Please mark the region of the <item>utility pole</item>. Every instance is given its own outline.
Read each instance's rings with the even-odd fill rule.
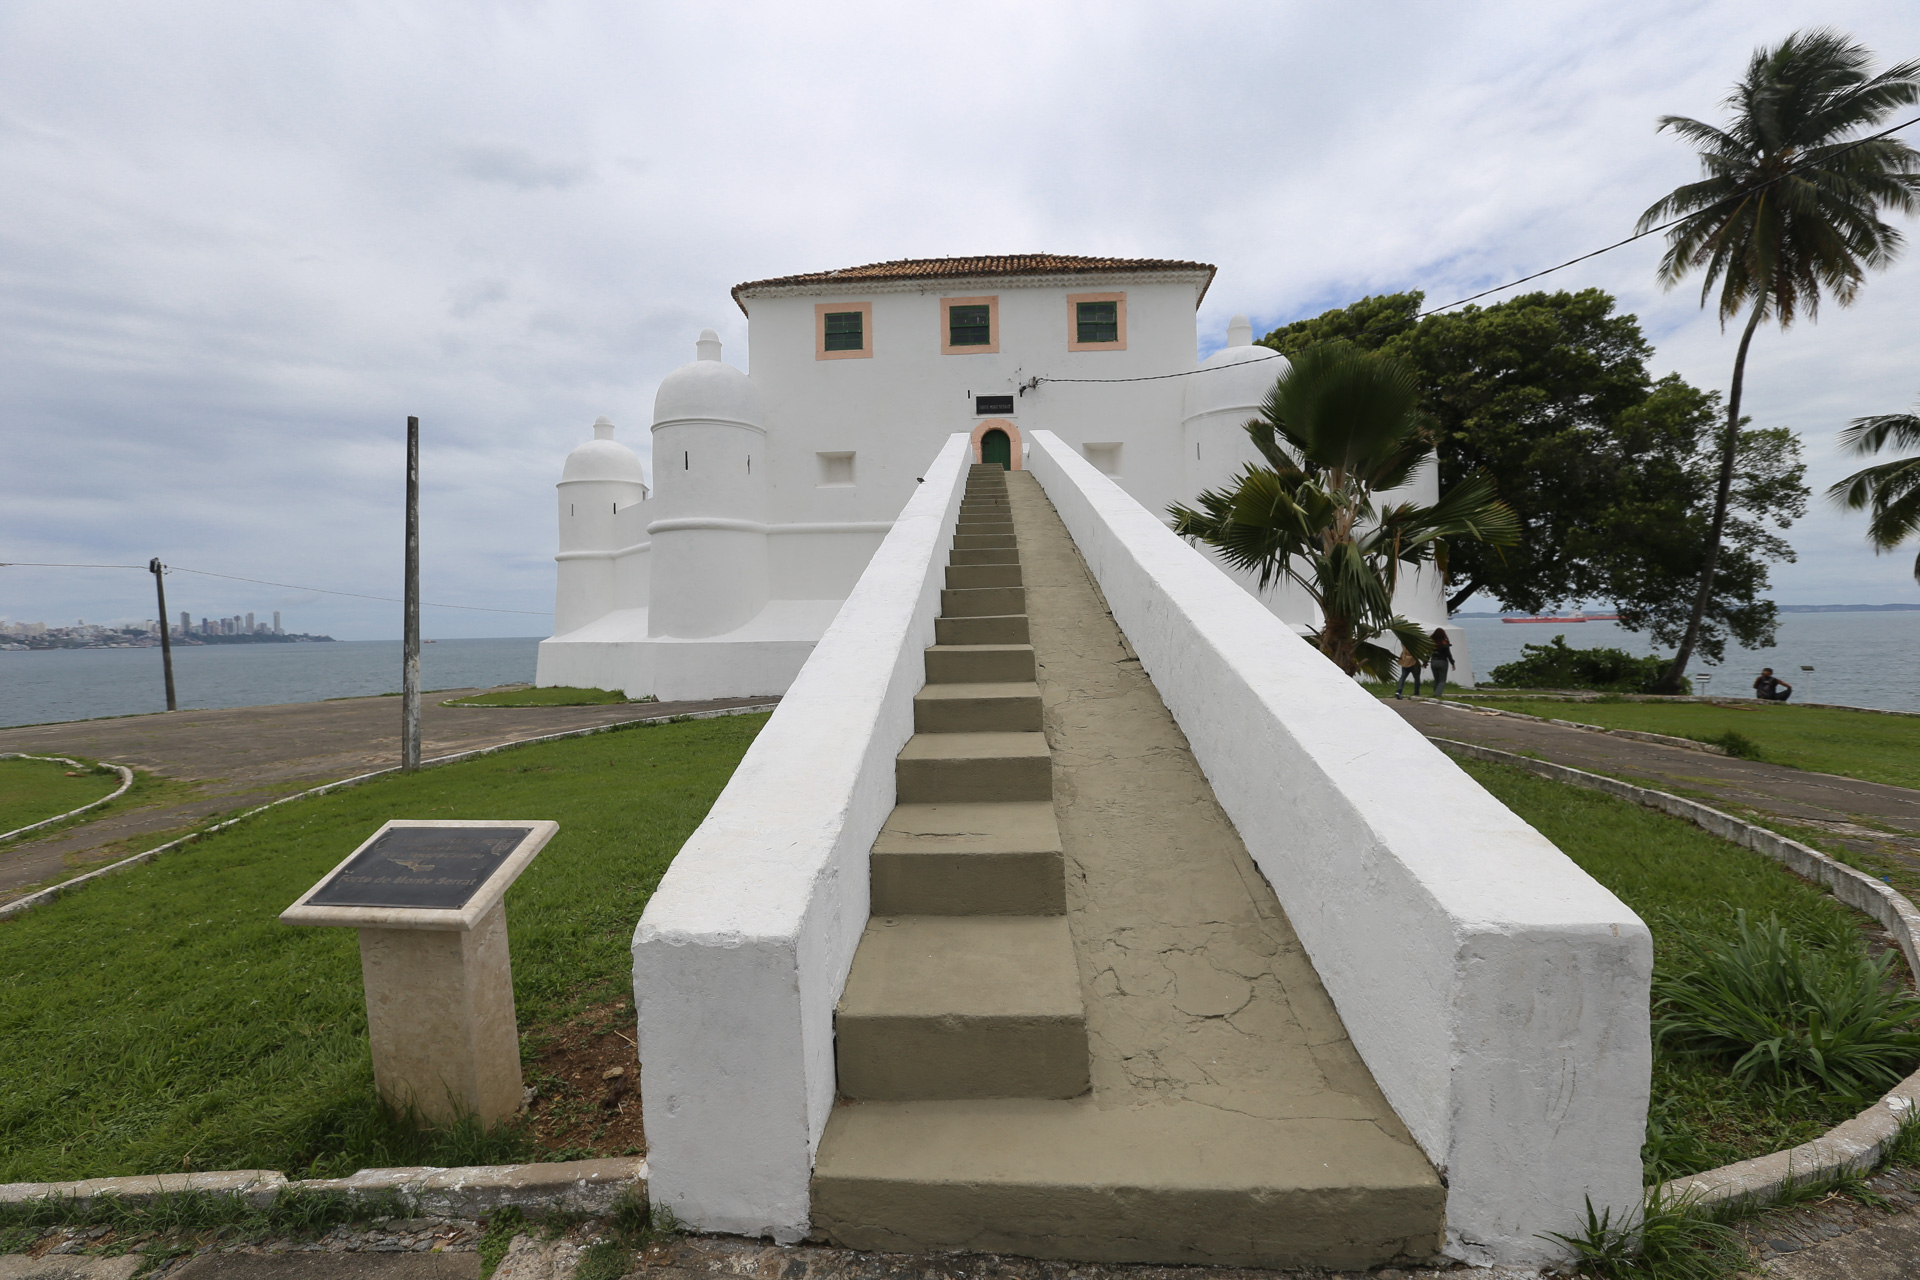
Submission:
[[[177,709],[174,677],[171,659],[170,630],[164,587],[164,567],[156,556],[150,560],[149,570],[155,575],[158,600],[159,619],[166,701],[166,709],[170,712]]]
[[[402,766],[407,772],[419,769],[421,746],[419,584],[419,419],[410,415],[407,420],[407,476],[406,483],[403,688]]]

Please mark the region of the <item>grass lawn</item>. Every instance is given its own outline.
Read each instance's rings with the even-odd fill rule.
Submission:
[[[1750,704],[1660,703],[1621,701],[1574,702],[1509,696],[1483,700],[1502,709],[1614,728],[1662,733],[1707,740],[1732,729],[1757,744],[1765,761],[1894,785],[1920,788],[1920,718],[1755,702]]]
[[[496,690],[441,704],[454,707],[531,707],[623,704],[632,701],[622,692],[588,688],[558,686],[552,687]]]
[[[1686,958],[1680,937],[1686,931],[1732,938],[1739,908],[1756,918],[1775,913],[1790,931],[1814,942],[1839,936],[1867,921],[1823,891],[1760,855],[1710,835],[1682,821],[1621,800],[1547,780],[1513,767],[1460,759],[1461,766],[1640,915],[1654,933],[1656,970],[1668,971]],[[1861,1110],[1863,1101],[1740,1086],[1713,1066],[1656,1049],[1648,1177],[1668,1178],[1787,1148],[1815,1137]]]
[[[54,817],[98,800],[112,793],[120,784],[119,776],[110,770],[97,771],[83,767],[82,776],[70,778],[73,768],[63,763],[20,758],[0,759],[0,832],[9,831]]]
[[[525,1130],[419,1134],[381,1120],[372,1086],[355,932],[280,925],[276,915],[387,818],[553,818],[562,829],[507,896],[517,1006],[528,1078],[546,1093],[563,1083],[538,1067],[546,1048],[632,1027],[629,945],[634,922],[672,857],[705,813],[766,718],[762,715],[644,726],[513,750],[278,807],[176,853],[0,925],[0,1182],[227,1168],[262,1168],[331,1177],[369,1166],[487,1162],[541,1156],[617,1155],[580,1126],[572,1149],[541,1148]]]

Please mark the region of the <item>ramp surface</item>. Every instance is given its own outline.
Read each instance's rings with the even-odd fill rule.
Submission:
[[[813,1223],[837,1245],[883,1250],[974,1250],[1093,1261],[1358,1268],[1428,1258],[1441,1247],[1445,1190],[1361,1063],[1279,904],[1219,806],[1179,730],[1117,628],[1064,527],[1030,474],[1006,475],[1007,504],[1048,752],[1051,801],[1064,863],[1064,903],[1084,1014],[1090,1089],[1076,1097],[959,1095],[950,1089],[841,1102],[831,1117],[815,1163]],[[958,852],[989,828],[982,812],[956,805],[941,843]],[[925,808],[904,803],[876,849],[897,849],[905,826],[929,827]],[[925,743],[902,754],[903,782],[917,761],[963,755]],[[1023,820],[1036,799],[1029,779],[1016,797]],[[1005,747],[1002,759],[1032,760],[1030,748]],[[886,859],[888,877],[900,875],[898,854]],[[883,954],[864,947],[855,969]]]

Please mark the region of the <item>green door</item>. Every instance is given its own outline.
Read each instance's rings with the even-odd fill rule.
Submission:
[[[1003,469],[1010,470],[1011,449],[1008,435],[1002,430],[995,428],[985,433],[981,441],[981,456],[983,464],[999,463]]]

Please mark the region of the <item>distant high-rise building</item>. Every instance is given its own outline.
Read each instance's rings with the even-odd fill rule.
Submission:
[[[246,613],[246,633],[252,633],[256,630],[254,614],[251,612]]]
[[[190,614],[186,611],[181,611],[179,615],[180,623],[179,634],[184,637],[191,633],[191,621]]]
[[[273,633],[277,635],[283,634],[281,616],[280,611],[274,611],[272,627]]]

